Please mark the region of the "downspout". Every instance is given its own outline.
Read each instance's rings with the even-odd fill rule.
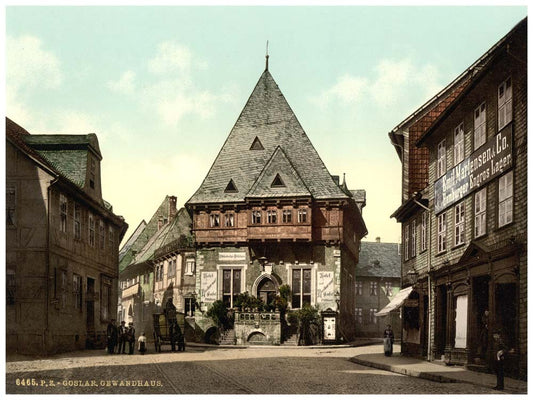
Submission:
[[[428,238],[428,246],[427,269],[428,291],[428,302],[429,306],[428,313],[428,339],[427,360],[432,362],[431,351],[431,335],[432,331],[431,326],[431,319],[429,319],[429,315],[433,313],[431,312],[432,306],[432,298],[431,279],[430,275],[431,261],[431,248],[432,250],[431,241],[432,236],[431,233],[431,220],[430,209],[415,199],[413,199],[414,203],[418,205],[422,208],[428,212],[428,227],[426,233],[426,238]]]

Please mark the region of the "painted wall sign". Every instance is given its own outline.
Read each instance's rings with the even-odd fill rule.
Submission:
[[[201,302],[213,302],[217,300],[217,271],[212,271],[210,272],[201,272]]]
[[[244,252],[223,252],[219,253],[219,261],[226,261],[224,262],[231,261],[245,261],[246,259],[246,253]]]
[[[317,302],[334,301],[335,299],[334,292],[335,294],[334,279],[334,275],[333,271],[319,271],[317,278]]]
[[[512,167],[512,126],[510,123],[505,129],[490,139],[481,147],[463,161],[451,169],[443,176],[436,181],[434,186],[435,194],[435,213],[437,214],[463,198],[502,173]]]

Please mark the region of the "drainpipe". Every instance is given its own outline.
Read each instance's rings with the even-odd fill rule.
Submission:
[[[431,335],[432,331],[431,326],[431,320],[429,317],[430,313],[432,315],[431,308],[432,310],[432,295],[430,271],[431,263],[431,248],[432,250],[431,241],[432,236],[431,233],[431,220],[430,209],[419,202],[415,199],[412,199],[415,203],[428,212],[428,225],[426,233],[426,237],[428,238],[428,246],[427,269],[428,291],[428,303],[429,307],[428,312],[428,339],[427,360],[432,362],[431,349]]]

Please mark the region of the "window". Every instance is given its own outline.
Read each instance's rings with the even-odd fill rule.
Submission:
[[[486,108],[485,104],[484,102],[474,110],[474,151],[486,142]]]
[[[455,221],[454,244],[455,246],[460,245],[465,243],[465,203],[461,202],[455,206]]]
[[[475,193],[475,219],[474,234],[476,238],[486,234],[486,187]]]
[[[112,312],[111,308],[112,304],[112,279],[108,277],[102,276],[101,287],[101,297],[100,302],[101,300],[101,320],[105,321],[109,320],[112,316]]]
[[[272,188],[276,188],[285,187],[285,185],[279,174],[277,174],[273,181],[271,185]]]
[[[89,212],[89,243],[91,246],[95,246],[95,222],[94,217],[91,212],[90,214]]]
[[[276,224],[277,222],[277,212],[274,210],[268,210],[267,213],[267,222],[270,224]]]
[[[90,157],[90,186],[93,190],[95,188],[95,184],[96,168],[96,161],[93,159],[95,158]]]
[[[66,233],[67,231],[67,197],[62,194],[60,194],[60,231]]]
[[[363,309],[361,308],[355,308],[355,318],[357,323],[362,324],[363,322]]]
[[[437,240],[438,251],[436,252],[440,253],[446,250],[446,213],[443,213],[438,216],[438,222],[437,231],[438,241]]]
[[[363,282],[359,281],[356,281],[355,284],[355,291],[356,295],[362,295],[363,289]]]
[[[103,221],[99,221],[99,246],[100,250],[104,250],[105,248],[105,226]]]
[[[307,209],[299,209],[298,212],[298,223],[306,223],[307,221]]]
[[[311,269],[292,269],[292,287],[293,291],[292,296],[292,308],[297,309],[301,307],[306,304],[311,304]]]
[[[454,130],[454,166],[461,162],[464,158],[464,123],[460,123]]]
[[[241,269],[223,269],[223,302],[228,308],[232,308],[237,295],[241,293]]]
[[[6,226],[16,226],[16,188],[13,186],[6,186]]]
[[[377,316],[374,314],[376,314],[378,310],[374,308],[370,308],[369,311],[369,322],[372,324],[377,324]]]
[[[150,275],[149,273],[145,273],[143,276],[143,284],[149,284],[150,282]]]
[[[108,232],[109,248],[112,250],[114,250],[114,231],[113,227],[110,226]]]
[[[15,270],[7,267],[6,272],[6,305],[13,305],[15,304],[16,296],[16,283]]]
[[[56,280],[55,287],[55,296],[58,302],[59,308],[65,308],[67,303],[67,271],[61,269],[58,273],[55,269],[55,282]]]
[[[234,193],[238,192],[238,191],[234,182],[231,178],[225,189],[225,192],[228,193]]]
[[[282,217],[283,224],[284,223],[291,223],[292,221],[292,211],[290,210],[283,210]]]
[[[385,282],[385,291],[387,296],[392,296],[392,283],[390,282]]]
[[[377,295],[377,282],[373,281],[371,282],[370,283],[370,295],[375,296]]]
[[[82,239],[81,238],[81,208],[79,204],[75,203],[74,206],[74,238],[78,240]]]
[[[445,174],[446,170],[446,142],[447,141],[443,140],[438,144],[437,149],[437,178],[438,178]]]
[[[73,301],[75,309],[82,311],[82,279],[80,275],[74,273],[73,276]]]
[[[505,226],[513,221],[513,173],[512,171],[499,178],[499,198],[498,215],[499,227]]]
[[[408,223],[404,225],[404,260],[408,260],[409,258],[409,241],[410,237],[409,232],[409,225]]]
[[[508,124],[512,119],[512,91],[511,78],[509,77],[506,81],[501,84],[498,89],[498,129],[500,130]]]
[[[195,300],[196,299],[188,297],[190,298],[185,298],[185,315],[190,317],[194,316],[195,312]]]
[[[420,234],[420,251],[422,252],[426,250],[427,248],[427,212],[425,212],[421,215]]]
[[[216,213],[214,213],[210,215],[210,227],[219,227],[220,225],[220,214]]]
[[[261,211],[255,210],[257,211],[252,211],[252,224],[261,224]]]
[[[225,215],[225,226],[228,227],[234,227],[234,214],[232,213],[228,213],[226,214]]]
[[[411,257],[415,257],[416,255],[416,219],[411,222]]]
[[[176,271],[175,265],[176,267],[176,261],[173,259],[172,259],[168,261],[168,267],[167,276],[169,277],[173,277],[175,274],[175,269]]]
[[[186,266],[184,274],[187,275],[192,275],[194,274],[195,266],[195,260],[193,259],[187,259],[186,262]]]

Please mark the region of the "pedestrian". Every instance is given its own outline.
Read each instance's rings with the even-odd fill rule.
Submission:
[[[130,355],[134,354],[135,340],[135,329],[132,322],[130,322],[129,325],[127,334],[128,336],[128,345],[129,353]]]
[[[119,344],[118,349],[118,353],[121,354],[125,354],[125,347],[127,339],[127,331],[128,329],[125,324],[125,321],[121,321],[121,324],[118,329],[118,342]]]
[[[384,352],[385,356],[391,356],[393,352],[393,348],[394,334],[391,325],[387,325],[383,335],[384,339]]]
[[[172,297],[169,297],[165,306],[165,315],[167,319],[167,321],[170,325],[173,321],[176,321],[176,308],[174,304],[173,305],[173,301]]]
[[[116,321],[115,319],[111,319],[107,326],[107,339],[108,353],[110,354],[114,354],[115,348],[117,343],[118,335],[118,331],[115,323]]]
[[[496,353],[496,365],[497,385],[493,388],[496,390],[504,390],[504,372],[505,360],[507,355],[507,351],[502,341],[498,345],[498,349]],[[514,349],[510,349],[510,353],[514,353]]]
[[[144,332],[142,332],[138,339],[138,350],[143,356],[146,351],[146,337]]]

